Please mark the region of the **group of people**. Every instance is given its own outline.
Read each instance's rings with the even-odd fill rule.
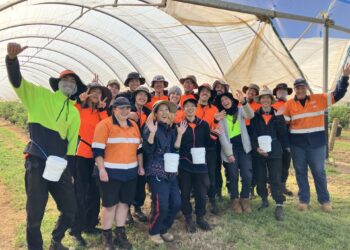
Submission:
[[[104,249],[131,249],[132,245],[126,236],[125,225],[132,222],[133,216],[142,222],[149,223],[149,238],[158,244],[175,240],[170,230],[180,210],[185,218],[185,231],[193,234],[198,228],[205,231],[211,230],[211,226],[205,218],[208,199],[211,214],[219,214],[218,202],[222,201],[222,165],[225,170],[227,191],[232,202],[231,208],[234,213],[252,213],[251,200],[255,188],[262,201],[258,211],[268,207],[268,187],[276,204],[274,215],[279,222],[284,219],[283,205],[286,199],[284,195],[294,195],[285,187],[292,158],[299,190],[299,201],[298,208],[301,212],[310,208],[310,189],[308,179],[309,166],[315,182],[318,200],[324,212],[332,211],[325,172],[326,142],[324,123],[324,110],[344,96],[347,90],[350,71],[350,64],[344,67],[343,74],[334,91],[327,94],[308,94],[308,84],[305,79],[297,79],[294,83],[295,97],[288,98],[294,90],[282,82],[272,90],[251,83],[232,94],[229,86],[224,80],[216,80],[212,85],[207,83],[199,85],[195,76],[189,75],[179,80],[185,92],[178,86],[168,88],[169,82],[161,75],[155,76],[151,83],[152,93],[145,85],[145,79],[137,72],[130,73],[124,83],[126,91],[120,93],[121,87],[117,80],[110,80],[106,87],[100,84],[97,76],[89,85],[84,85],[79,76],[71,70],[65,70],[56,78],[50,78],[49,82],[53,91],[30,82],[22,77],[17,56],[26,48],[16,43],[9,43],[6,63],[9,79],[17,95],[28,111],[28,126],[30,134],[30,141],[25,149],[25,185],[27,197],[27,243],[30,250],[44,249],[40,230],[49,192],[56,202],[60,215],[52,235],[50,250],[67,248],[61,242],[67,229],[83,247],[86,243],[81,233],[102,234]],[[43,175],[50,156],[56,156],[67,160],[67,166],[62,172],[58,181],[47,180]],[[178,172],[168,171],[165,165],[168,154],[178,155]],[[148,217],[142,210],[146,197],[146,184],[151,193],[151,213]],[[262,146],[261,137],[270,138],[267,149]],[[203,160],[192,152],[204,152]],[[192,196],[195,204],[193,220]],[[135,212],[132,217],[131,206]]]

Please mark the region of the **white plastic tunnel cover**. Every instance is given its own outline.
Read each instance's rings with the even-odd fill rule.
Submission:
[[[99,1],[87,0],[77,0],[67,1],[59,0],[45,1],[41,0],[19,1],[11,0],[0,4],[0,58],[6,58],[6,44],[13,41],[30,47],[19,56],[23,76],[32,82],[48,87],[48,78],[67,68],[76,71],[87,84],[91,80],[93,72],[99,74],[101,82],[105,84],[109,79],[117,79],[122,83],[130,71],[139,71],[149,84],[154,75],[162,74],[169,80],[170,85],[179,84],[179,78],[192,73],[197,76],[199,83],[211,83],[216,79],[224,79],[230,84],[232,91],[247,84],[254,83],[273,86],[280,82],[292,83],[294,79],[301,75],[270,23],[261,22],[253,15],[222,10],[167,0],[165,6],[147,6],[151,4],[162,4],[161,0],[147,1],[119,0],[117,7],[112,7],[114,0]],[[0,98],[7,100],[17,98],[8,82],[4,59],[0,66]],[[109,5],[101,8],[101,4]]]

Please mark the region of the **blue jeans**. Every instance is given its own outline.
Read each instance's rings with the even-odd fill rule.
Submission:
[[[152,205],[152,214],[150,222],[149,231],[150,235],[165,234],[171,227],[177,214],[181,207],[181,203],[180,192],[178,184],[177,176],[171,176],[168,180],[159,178],[154,176],[149,176],[149,183],[151,191]]]
[[[318,200],[319,203],[322,204],[329,202],[330,198],[329,193],[327,187],[327,182],[325,170],[326,146],[323,146],[316,148],[291,146],[292,157],[299,189],[299,201],[308,204],[310,201],[310,188],[308,178],[308,166],[310,167],[312,175],[314,179]]]
[[[230,195],[231,199],[238,199],[238,189],[239,173],[242,181],[242,188],[240,194],[240,198],[244,199],[248,199],[250,194],[250,190],[252,179],[252,160],[251,153],[246,154],[242,148],[233,148],[233,153],[235,158],[235,162],[231,163],[223,162],[224,167],[228,170],[229,183],[228,188]]]

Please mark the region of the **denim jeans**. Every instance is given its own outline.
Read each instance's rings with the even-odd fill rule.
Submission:
[[[246,199],[249,198],[252,179],[252,160],[251,153],[246,154],[242,148],[233,148],[233,151],[235,159],[235,163],[230,163],[224,162],[224,166],[228,171],[229,181],[230,185],[228,187],[230,194],[232,200],[238,198],[238,189],[239,173],[242,180],[242,188],[240,194],[240,198]]]
[[[330,201],[329,193],[327,187],[327,182],[325,170],[326,147],[325,145],[317,148],[305,147],[291,146],[292,157],[299,189],[299,198],[300,202],[308,204],[310,201],[310,188],[308,178],[308,166],[310,167],[312,175],[314,179],[318,200],[320,204],[326,203]]]

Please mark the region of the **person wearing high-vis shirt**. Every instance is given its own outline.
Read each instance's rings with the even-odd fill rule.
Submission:
[[[130,204],[133,202],[135,195],[138,175],[144,176],[141,134],[138,125],[133,121],[128,119],[130,114],[131,104],[127,98],[123,97],[117,97],[113,105],[113,115],[99,123],[95,130],[92,148],[98,170],[99,178],[99,184],[102,201],[102,206],[101,221],[103,232],[103,241],[104,249],[114,249],[111,230],[114,220],[116,224],[116,237],[114,242],[120,249],[131,249],[132,247],[126,236],[125,229],[125,224]]]
[[[307,95],[307,88],[308,84],[305,79],[297,79],[294,83],[295,97],[286,103],[284,112],[285,120],[289,123],[290,141],[293,164],[295,169],[297,182],[299,189],[299,200],[298,209],[303,212],[309,208],[310,198],[310,188],[308,180],[308,165],[310,168],[314,179],[318,200],[324,212],[332,212],[332,207],[330,201],[330,196],[327,187],[327,182],[325,170],[326,148],[326,138],[324,122],[324,111],[330,106],[343,98],[347,90],[350,71],[350,63],[343,68],[343,74],[334,91],[329,93]]]
[[[60,215],[52,234],[50,250],[64,250],[68,249],[61,243],[67,229],[73,225],[76,212],[76,203],[72,178],[69,168],[65,169],[57,182],[48,180],[43,177],[43,173],[46,166],[46,159],[50,156],[54,156],[62,158],[75,155],[78,142],[78,135],[80,124],[80,119],[78,110],[74,106],[74,100],[80,94],[86,90],[86,86],[82,82],[78,76],[73,71],[67,70],[63,71],[58,78],[50,78],[50,85],[54,92],[46,88],[30,82],[23,78],[20,69],[19,61],[17,57],[25,48],[19,44],[11,43],[8,46],[8,54],[6,58],[6,63],[9,79],[18,97],[28,112],[28,128],[30,135],[30,141],[27,145],[24,151],[26,156],[25,163],[25,186],[27,199],[26,204],[27,219],[26,232],[27,246],[29,250],[39,250],[43,249],[43,242],[42,235],[40,230],[49,194],[50,193],[56,202]]]

